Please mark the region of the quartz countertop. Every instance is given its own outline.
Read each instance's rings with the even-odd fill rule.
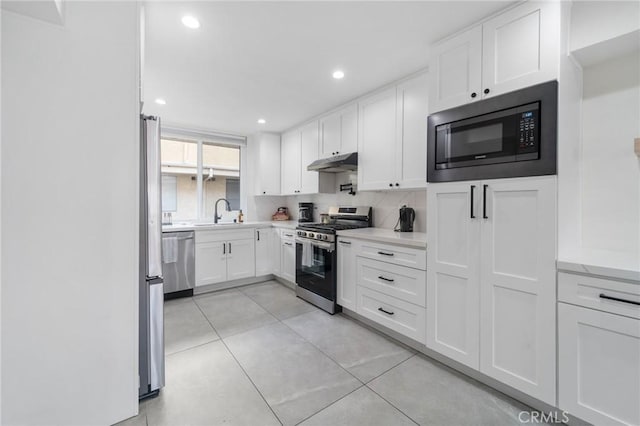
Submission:
[[[572,256],[560,257],[557,262],[557,270],[567,272],[575,272],[613,278],[638,281],[640,285],[640,256],[629,253],[623,253],[604,250],[584,250],[580,253]]]
[[[179,223],[171,225],[162,225],[162,232],[198,231],[224,230],[246,228],[256,228],[275,227],[293,229],[297,226],[298,222],[296,221],[249,221],[241,223],[218,223],[220,224],[206,223],[197,224],[191,223]]]
[[[427,234],[420,232],[396,232],[390,229],[370,227],[371,228],[363,228],[338,231],[336,235],[341,236],[368,240],[375,241],[425,249],[427,244],[426,239]]]

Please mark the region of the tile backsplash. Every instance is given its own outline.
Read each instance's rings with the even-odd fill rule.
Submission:
[[[355,196],[346,193],[285,196],[258,196],[250,197],[249,208],[250,220],[270,220],[278,207],[284,206],[288,208],[292,220],[298,220],[298,202],[314,202],[314,221],[319,221],[320,213],[327,213],[329,206],[371,206],[373,210],[373,221],[375,227],[393,229],[398,221],[400,206],[406,205],[415,209],[416,217],[414,224],[414,232],[426,232],[426,189],[411,191],[375,191],[357,192]]]

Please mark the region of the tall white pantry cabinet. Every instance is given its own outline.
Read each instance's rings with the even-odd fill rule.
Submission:
[[[504,179],[433,184],[428,187],[427,205],[427,347],[513,387],[551,405],[556,405],[556,287],[555,270],[556,248],[556,176]]]

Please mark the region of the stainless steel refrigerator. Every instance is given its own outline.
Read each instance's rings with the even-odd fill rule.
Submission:
[[[140,399],[156,395],[164,385],[164,358],[163,297],[162,245],[160,138],[160,119],[156,117],[141,115],[141,127],[140,226],[139,317],[139,377],[140,381],[139,394]]]

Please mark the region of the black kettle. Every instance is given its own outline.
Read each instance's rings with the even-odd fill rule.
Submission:
[[[415,210],[412,208],[406,206],[402,206],[399,211],[399,232],[413,232],[413,225],[415,218]]]

